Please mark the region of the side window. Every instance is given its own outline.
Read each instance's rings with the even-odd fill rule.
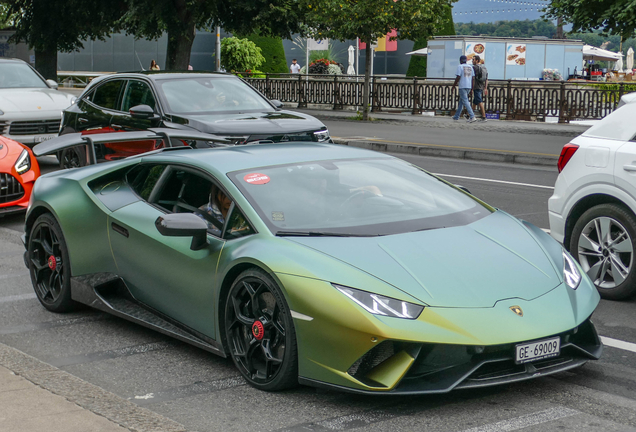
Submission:
[[[226,238],[230,239],[243,236],[253,232],[237,208],[231,215],[227,215],[232,205],[232,201],[219,186],[208,178],[190,171],[176,168],[172,170],[162,189],[156,198],[155,203],[168,211],[175,213],[194,213],[203,219],[207,224],[209,233],[221,238],[227,220]]]
[[[250,226],[243,214],[238,207],[234,207],[234,208],[228,220],[227,226],[224,235],[224,239],[232,239],[247,236],[255,233],[254,229]]]
[[[147,201],[149,198],[151,192],[167,166],[163,165],[144,164],[136,166],[126,174],[126,180],[131,189],[143,199]]]
[[[91,100],[94,104],[107,109],[116,109],[118,99],[123,81],[121,80],[114,80],[106,83],[98,87],[92,94]]]
[[[122,104],[122,111],[129,111],[133,107],[140,105],[147,105],[154,109],[155,109],[155,99],[150,87],[147,83],[140,81],[133,80],[129,81],[124,94]]]

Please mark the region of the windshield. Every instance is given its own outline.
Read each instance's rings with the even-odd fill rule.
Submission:
[[[236,78],[230,77],[200,77],[194,76],[190,78],[184,78],[158,81],[166,100],[170,113],[181,114],[200,114],[225,112],[274,111],[273,107],[248,85]]]
[[[0,65],[0,88],[49,88],[46,84],[27,64],[15,62],[2,62]]]
[[[376,236],[463,225],[473,222],[490,214],[492,210],[482,205],[474,199],[415,166],[398,159],[367,159],[322,161],[260,168],[230,173],[229,177],[242,192],[272,231],[278,235],[331,235]]]

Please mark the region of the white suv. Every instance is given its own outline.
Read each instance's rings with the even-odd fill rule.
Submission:
[[[595,284],[602,297],[609,299],[622,299],[636,294],[636,102],[621,107],[563,147],[558,163],[559,175],[556,182],[553,196],[549,200],[550,234],[563,244],[578,261]]]

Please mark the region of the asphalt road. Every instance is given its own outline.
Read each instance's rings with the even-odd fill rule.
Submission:
[[[427,127],[426,123],[390,121],[380,121],[376,123],[366,123],[321,117],[333,137],[342,138],[372,138],[377,141],[390,143],[431,145],[452,148],[505,151],[512,151],[523,153],[558,156],[564,144],[568,143],[570,138],[566,136],[517,133],[488,130],[490,124],[496,122],[496,119],[486,124],[480,123],[473,123],[474,127],[468,127],[462,119],[459,125],[448,121],[436,123],[439,127]]]
[[[572,371],[517,384],[478,390],[460,391],[444,395],[391,398],[353,395],[305,387],[280,393],[264,393],[244,384],[231,362],[144,328],[90,309],[63,315],[48,312],[38,303],[22,260],[22,248],[18,238],[21,222],[19,217],[0,219],[0,341],[129,401],[176,421],[191,431],[321,431],[344,430],[384,431],[535,431],[636,431],[636,322],[634,318],[636,299],[623,302],[602,302],[593,318],[598,330],[608,344],[601,360]],[[525,167],[398,155],[467,188],[475,195],[516,216],[524,218],[547,229],[547,201],[557,174],[555,169]],[[95,397],[95,404],[106,403]]]

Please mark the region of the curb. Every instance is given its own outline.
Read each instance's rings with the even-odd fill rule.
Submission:
[[[484,151],[468,149],[458,149],[419,145],[410,145],[357,140],[349,141],[342,139],[334,139],[334,143],[386,153],[399,153],[415,155],[481,161],[506,163],[527,165],[555,167],[559,158],[555,156],[525,154],[510,152]]]
[[[133,403],[116,395],[35,358],[16,349],[0,343],[0,364],[15,374],[52,393],[61,396],[84,409],[90,411],[132,431],[155,432],[186,432],[187,430],[183,425]]]

